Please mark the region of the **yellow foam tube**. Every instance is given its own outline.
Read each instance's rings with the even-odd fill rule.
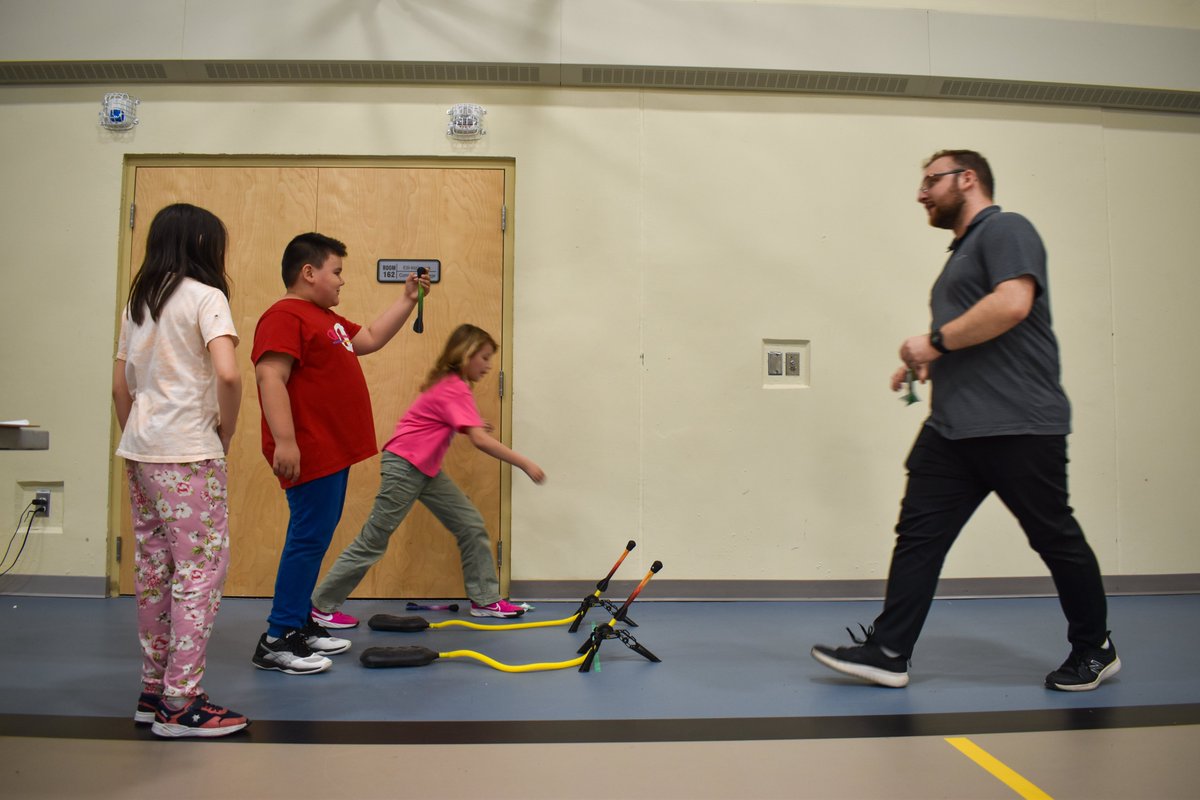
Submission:
[[[557,620],[550,620],[534,622],[505,624],[483,624],[460,620],[450,620],[429,624],[430,629],[439,629],[447,627],[464,627],[477,630],[496,631],[517,630],[557,626],[569,624],[575,620],[577,615],[573,615],[569,617]]]
[[[516,665],[506,665],[478,652],[467,650],[456,650],[437,654],[442,658],[471,658],[500,671],[517,673],[565,669],[579,666],[586,659],[586,654],[569,661],[559,662],[547,662]]]

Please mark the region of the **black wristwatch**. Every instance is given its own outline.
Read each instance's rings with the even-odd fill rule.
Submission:
[[[949,348],[944,344],[942,334],[939,328],[934,328],[931,332],[929,337],[931,346],[940,353],[945,354],[951,352]]]

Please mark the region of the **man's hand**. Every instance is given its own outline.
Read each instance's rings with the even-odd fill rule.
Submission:
[[[910,337],[904,341],[900,349],[900,359],[910,368],[916,370],[938,359],[942,354],[931,345],[929,333]],[[926,377],[921,377],[923,383]]]
[[[905,366],[899,368],[892,374],[890,385],[893,392],[898,391],[906,385],[908,377],[909,367]],[[922,365],[913,370],[916,379],[921,383],[927,382],[928,378],[928,366]]]

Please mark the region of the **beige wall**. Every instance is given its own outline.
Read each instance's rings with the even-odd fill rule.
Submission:
[[[1195,2],[1180,2],[1176,0],[919,0],[837,0],[836,4],[829,0],[773,0],[782,4],[819,6],[826,5],[873,9],[906,9],[919,8],[953,13],[1015,16],[1034,18],[1100,22],[1154,26],[1200,28],[1200,9]],[[762,0],[732,0],[736,2],[762,2]]]
[[[551,477],[544,488],[514,476],[512,499],[513,579],[593,579],[630,537],[643,564],[662,559],[672,579],[846,579],[883,577],[903,479],[902,460],[927,407],[905,407],[886,387],[901,339],[928,326],[927,293],[944,257],[947,235],[927,228],[914,194],[922,157],[941,147],[976,147],[993,160],[1000,204],[1030,216],[1048,244],[1054,314],[1075,414],[1071,470],[1074,505],[1107,574],[1200,572],[1197,378],[1192,343],[1200,338],[1200,323],[1191,308],[1200,288],[1191,233],[1200,168],[1200,117],[1029,106],[823,96],[483,87],[185,86],[8,87],[0,89],[0,231],[7,246],[0,272],[7,302],[0,324],[0,418],[29,417],[52,431],[49,452],[0,453],[0,526],[15,527],[24,482],[63,482],[61,531],[34,535],[16,572],[55,576],[103,576],[106,562],[111,415],[109,389],[116,296],[122,165],[126,154],[313,154],[513,157],[516,161],[513,445],[538,460]],[[1008,514],[989,500],[950,557],[948,577],[1044,574]],[[812,341],[812,387],[764,391],[760,356],[764,337]],[[95,124],[101,96],[108,90],[126,90],[141,98],[141,124],[129,134],[106,133]],[[454,145],[444,137],[446,107],[466,100],[486,105],[488,135],[474,145]],[[1072,14],[1112,14],[1121,3],[1059,3],[1049,7]],[[257,408],[247,408],[240,436],[255,436]],[[1173,3],[1147,6],[1167,15]]]

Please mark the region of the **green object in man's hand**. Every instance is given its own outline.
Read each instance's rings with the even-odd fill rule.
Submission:
[[[911,405],[920,401],[916,393],[914,383],[916,379],[915,371],[911,368],[907,370],[905,383],[907,388],[906,394],[901,398],[907,405]]]

